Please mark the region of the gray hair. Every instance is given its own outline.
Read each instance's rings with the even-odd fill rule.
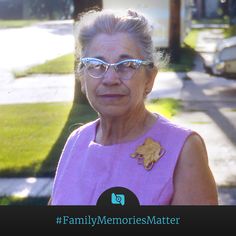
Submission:
[[[143,55],[145,60],[152,61],[159,69],[164,62],[163,57],[163,53],[155,50],[152,39],[152,27],[145,16],[137,12],[129,9],[126,13],[112,10],[104,10],[98,12],[92,11],[85,13],[75,25],[74,29],[75,35],[76,46],[75,57],[79,58],[84,56],[89,45],[93,38],[97,35],[103,33],[108,34],[123,33],[127,33],[131,35],[139,44],[141,48],[141,52]]]

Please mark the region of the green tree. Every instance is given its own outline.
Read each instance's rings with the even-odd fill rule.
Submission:
[[[49,20],[64,18],[71,18],[70,13],[70,9],[73,5],[73,1],[71,0],[49,0],[51,1],[45,0],[24,0],[24,10],[26,15],[32,17],[30,18],[51,19]]]

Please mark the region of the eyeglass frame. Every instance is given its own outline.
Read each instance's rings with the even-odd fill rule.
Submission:
[[[133,71],[138,71],[136,70],[140,68],[140,66],[149,66],[151,68],[155,67],[153,62],[140,59],[128,59],[122,60],[118,62],[114,63],[108,63],[100,59],[96,58],[88,57],[84,57],[79,60],[80,62],[80,67],[81,69],[84,65],[86,69],[86,62],[93,60],[97,61],[105,65],[105,70],[103,74],[101,76],[97,77],[92,75],[88,72],[89,76],[90,76],[96,79],[100,79],[103,78],[106,73],[110,67],[114,67],[114,68],[117,73],[118,69],[117,66],[123,63],[128,62],[134,62],[138,64],[138,67],[133,69],[135,70]],[[132,78],[132,75],[131,78],[124,80],[128,80]]]

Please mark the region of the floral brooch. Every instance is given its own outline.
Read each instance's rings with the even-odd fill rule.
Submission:
[[[138,159],[138,163],[141,164],[143,164],[145,169],[147,170],[151,170],[155,162],[156,162],[164,155],[165,151],[163,147],[157,142],[150,138],[147,138],[143,144],[137,147],[136,151],[132,154],[131,153],[131,157],[136,158]]]

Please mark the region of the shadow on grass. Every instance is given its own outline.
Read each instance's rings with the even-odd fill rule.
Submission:
[[[42,164],[39,170],[37,171],[36,176],[39,177],[54,177],[57,164],[61,154],[63,148],[69,135],[71,134],[71,132],[83,124],[93,120],[97,118],[97,113],[88,105],[78,104],[74,103],[68,116],[68,118],[60,134],[44,162]]]
[[[14,174],[11,169],[7,169],[1,170],[0,176],[3,177],[53,177],[55,174],[56,167],[63,148],[68,137],[73,130],[77,128],[83,124],[93,120],[97,118],[97,113],[92,109],[90,105],[78,104],[74,103],[72,106],[66,121],[58,137],[47,156],[43,162],[41,163],[36,162],[31,164],[30,166],[26,166],[14,171]]]
[[[179,62],[171,63],[171,60],[170,62],[167,66],[162,69],[162,71],[166,71],[181,72],[186,72],[191,71],[194,65],[194,60],[196,53],[194,49],[185,44],[184,47],[181,48],[179,54],[180,52],[180,57]]]

